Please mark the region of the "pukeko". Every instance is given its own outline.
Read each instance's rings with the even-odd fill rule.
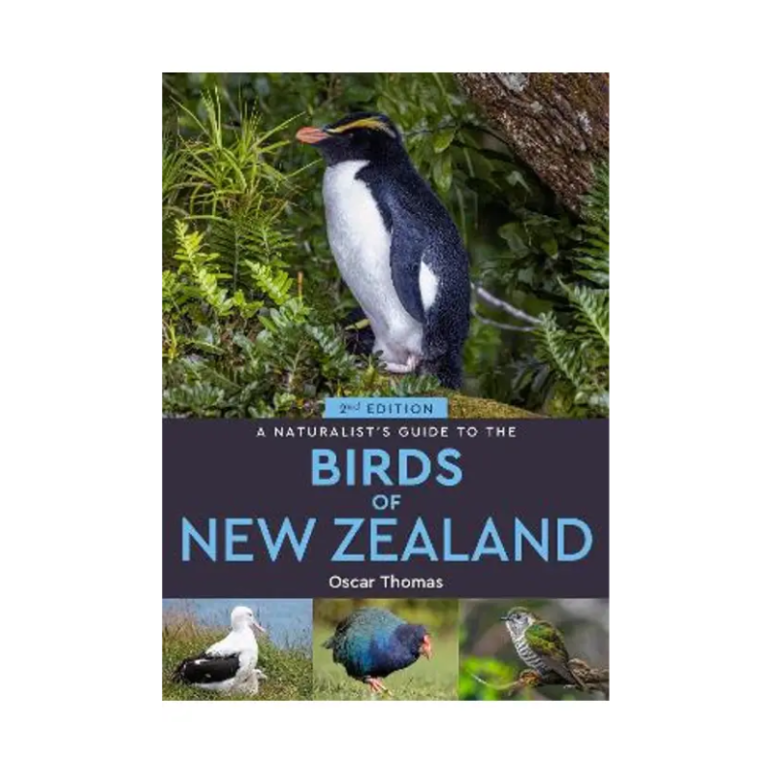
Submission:
[[[388,692],[382,681],[383,678],[396,671],[410,666],[422,656],[431,659],[432,653],[431,638],[424,626],[407,623],[388,610],[377,608],[363,608],[355,611],[339,623],[333,636],[322,645],[333,651],[333,661],[343,665],[348,675],[370,686],[374,694]]]

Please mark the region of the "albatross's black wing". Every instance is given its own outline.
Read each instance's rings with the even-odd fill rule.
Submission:
[[[176,669],[173,676],[174,681],[194,684],[224,682],[234,677],[239,668],[239,655],[235,654],[226,656],[210,655],[204,653],[196,657],[185,659]]]

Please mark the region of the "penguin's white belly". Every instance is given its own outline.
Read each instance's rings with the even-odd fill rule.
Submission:
[[[354,178],[358,171],[367,165],[367,161],[346,161],[332,166],[326,170],[323,183],[323,192],[330,245],[342,276],[370,321],[376,340],[375,351],[381,350],[385,362],[404,364],[417,361],[422,351],[422,325],[404,309],[393,284],[390,262],[391,238],[371,192],[364,181]]]

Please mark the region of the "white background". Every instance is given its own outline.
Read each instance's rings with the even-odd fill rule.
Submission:
[[[542,762],[568,766],[731,764],[764,759],[766,623],[765,579],[766,367],[765,100],[763,39],[754,4],[627,3],[443,4],[318,0],[312,3],[91,3],[73,1],[6,6],[2,28],[2,232],[0,309],[2,324],[2,527],[4,750],[15,765],[211,765],[218,763],[376,766]],[[611,702],[574,704],[476,703],[162,703],[160,699],[161,540],[160,299],[160,112],[162,71],[505,71],[611,71],[612,290],[613,310],[611,477]]]

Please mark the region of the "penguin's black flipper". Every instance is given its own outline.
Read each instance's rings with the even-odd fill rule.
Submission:
[[[421,258],[428,241],[427,236],[417,214],[418,208],[408,194],[393,194],[390,181],[368,166],[358,173],[358,177],[367,183],[373,191],[376,203],[385,225],[391,236],[390,251],[390,268],[394,287],[400,301],[407,312],[420,323],[425,323],[425,316],[419,284]],[[423,181],[416,175],[416,184],[423,185]]]
[[[393,282],[398,297],[406,310],[414,319],[423,324],[425,320],[424,309],[419,284],[419,275],[424,244],[420,237],[412,231],[400,226],[394,226],[391,232],[390,263]]]
[[[463,359],[463,346],[468,334],[470,290],[468,271],[468,258],[460,242],[444,242],[432,245],[423,255],[424,263],[436,275],[437,283],[436,294],[432,303],[425,312],[423,346],[423,355],[419,371],[436,376],[444,387],[457,390],[462,386]]]

